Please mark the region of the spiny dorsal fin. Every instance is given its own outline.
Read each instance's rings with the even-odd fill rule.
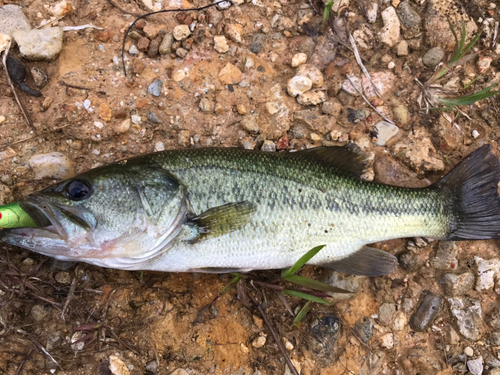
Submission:
[[[367,159],[366,155],[358,146],[353,143],[350,143],[344,146],[339,146],[319,147],[301,151],[298,153],[313,158],[316,160],[320,160],[328,164],[351,173],[359,177],[363,174],[367,165]]]
[[[256,206],[250,202],[242,201],[244,202],[232,203],[212,208],[211,208],[201,214],[197,217],[190,219],[188,224],[191,225],[197,226],[199,231],[199,236],[194,241],[223,235],[235,231],[244,227],[247,223],[251,221],[256,210]]]
[[[397,258],[388,252],[368,246],[363,246],[360,250],[349,256],[338,261],[327,263],[319,264],[320,266],[336,270],[336,271],[354,275],[367,276],[377,276],[388,275],[394,271],[398,264]]]

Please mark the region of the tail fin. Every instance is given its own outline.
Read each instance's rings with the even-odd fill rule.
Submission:
[[[447,240],[472,240],[500,238],[500,197],[498,191],[500,184],[500,161],[491,151],[490,145],[485,145],[472,153],[461,162],[448,174],[432,186],[443,190],[445,195],[451,199],[452,221],[450,231]]]

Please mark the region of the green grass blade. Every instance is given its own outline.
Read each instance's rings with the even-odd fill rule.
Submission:
[[[283,295],[288,295],[304,299],[308,301],[319,303],[321,304],[332,305],[331,303],[327,301],[322,298],[306,293],[293,290],[284,290],[280,293]]]
[[[482,33],[482,27],[477,34],[474,37],[467,45],[463,50],[462,55],[462,56],[464,55],[476,44]],[[465,25],[464,27],[464,34],[465,32]]]
[[[498,84],[493,84],[480,91],[476,93],[456,98],[438,98],[439,103],[445,106],[453,107],[459,105],[469,105],[473,104],[478,101],[495,95],[499,93],[500,91],[490,91]]]
[[[458,59],[460,55],[460,44],[458,38],[458,37],[449,18],[447,18],[448,23],[451,31],[454,37],[455,41],[455,45],[453,53],[448,63],[452,63]]]
[[[304,255],[291,267],[282,271],[281,277],[284,278],[293,274],[303,267],[306,263],[310,260],[322,249],[327,245],[320,245],[310,250]]]
[[[241,274],[237,273],[233,273],[231,274],[235,277],[231,280],[231,282],[226,285],[221,291],[219,294],[221,295],[221,296],[225,294],[236,284],[241,280],[242,276]]]
[[[301,308],[301,309],[294,319],[292,326],[299,326],[302,320],[307,314],[310,310],[310,304],[313,302],[309,301]]]
[[[308,288],[325,292],[340,293],[352,293],[350,291],[329,285],[315,280],[300,276],[296,275],[290,275],[283,278],[285,280],[292,283]]]

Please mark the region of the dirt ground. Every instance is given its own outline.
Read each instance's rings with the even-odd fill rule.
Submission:
[[[72,0],[70,13],[56,22],[60,27],[92,24],[101,28],[64,32],[63,50],[53,62],[23,60],[28,70],[35,67],[47,73],[48,82],[37,99],[17,90],[35,126],[27,126],[8,85],[4,68],[0,72],[0,204],[8,203],[54,183],[57,179],[37,178],[29,162],[36,155],[55,151],[65,154],[79,172],[128,157],[159,150],[192,147],[243,147],[283,152],[324,145],[341,145],[352,140],[373,157],[373,171],[378,182],[419,188],[437,180],[473,150],[487,143],[498,156],[500,106],[497,96],[460,108],[464,112],[421,111],[418,104],[419,86],[415,79],[425,83],[435,71],[423,63],[423,56],[434,46],[441,46],[449,54],[454,45],[452,35],[429,25],[432,0],[406,1],[421,16],[420,25],[412,29],[402,26],[393,47],[381,41],[384,24],[381,15],[386,8],[402,8],[400,1],[339,0],[332,10],[336,27],[335,36],[308,0],[254,0],[233,5],[225,9],[167,13],[148,17],[132,31],[124,46],[128,77],[124,76],[120,59],[123,35],[136,16],[124,12],[146,13],[148,1],[121,0]],[[233,276],[119,271],[82,264],[62,263],[22,249],[0,245],[0,374],[291,374],[275,341],[255,305],[248,310],[235,288],[216,298]],[[314,304],[299,327],[292,326],[293,318],[305,301],[289,297],[284,299],[270,289],[250,281],[272,282],[280,272],[254,272],[244,277],[245,289],[257,297],[287,354],[301,374],[500,374],[500,333],[498,265],[480,270],[481,259],[499,262],[499,241],[461,242],[448,254],[437,241],[405,238],[375,245],[396,255],[409,255],[392,275],[374,278],[348,276],[315,267],[306,267],[300,274],[353,290],[350,295],[328,297],[333,306]],[[475,78],[475,92],[499,80],[498,49],[493,46],[494,26],[500,19],[498,3],[480,0],[437,1],[436,9],[458,26],[462,20],[479,28],[491,19],[476,48],[476,56],[453,71],[452,77],[458,77],[457,92]],[[397,124],[400,132],[380,147],[374,125],[382,120],[360,95],[347,93],[346,75],[362,76],[345,33],[349,29],[354,34],[363,63],[371,74],[389,74],[380,85],[383,95],[368,100]],[[325,82],[312,90],[331,104],[303,105],[287,93],[287,84],[299,68],[291,67],[293,55],[305,52],[307,63],[320,70]],[[421,332],[409,326],[426,289],[444,297],[434,321]],[[50,18],[54,1],[30,0],[0,2],[20,5],[33,27]],[[161,55],[146,43],[159,43],[180,24],[192,27],[190,38],[174,42],[169,51]],[[443,278],[445,274],[471,275],[473,281],[460,292],[451,292]],[[160,9],[193,8],[209,4],[204,0],[163,2]],[[454,314],[451,298],[462,298],[480,309],[475,313],[468,306]],[[162,82],[158,97],[147,91],[157,78]],[[483,272],[490,272],[493,284],[480,288]],[[227,45],[214,48],[214,36],[225,36]],[[492,64],[482,75],[478,73],[485,56]],[[368,22],[373,4],[377,4],[375,22]],[[27,83],[34,87],[33,79],[29,73]],[[142,51],[130,54],[133,45]],[[16,46],[10,53],[20,56]],[[230,64],[229,73],[220,72]]]

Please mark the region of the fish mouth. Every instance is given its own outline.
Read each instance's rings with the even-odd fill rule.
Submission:
[[[20,207],[33,219],[39,230],[43,229],[58,235],[62,239],[67,242],[71,240],[72,234],[76,231],[90,233],[95,229],[97,223],[95,217],[86,209],[81,207],[64,205],[36,195],[31,195],[19,202]]]

